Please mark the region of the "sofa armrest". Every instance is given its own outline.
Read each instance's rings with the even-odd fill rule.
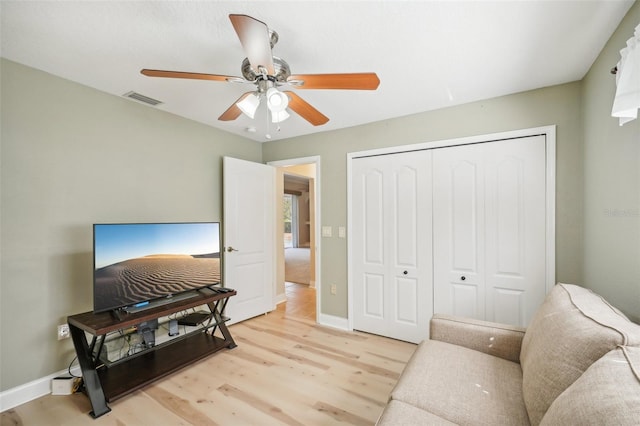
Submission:
[[[503,324],[440,314],[435,314],[430,321],[430,339],[436,340],[461,346],[519,363],[521,345],[525,332],[525,328]]]

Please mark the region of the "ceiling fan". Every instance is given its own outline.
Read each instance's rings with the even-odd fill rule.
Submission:
[[[292,91],[281,91],[277,88],[286,84],[299,89],[336,89],[359,90],[376,90],[379,84],[379,79],[375,73],[309,74],[300,74],[292,75],[289,66],[283,59],[273,56],[272,49],[279,39],[277,33],[269,29],[265,23],[246,15],[230,14],[229,17],[247,56],[242,63],[242,77],[200,73],[146,69],[140,70],[143,75],[154,77],[176,78],[243,83],[254,83],[257,90],[245,93],[224,112],[218,119],[222,121],[235,120],[243,113],[253,118],[261,101],[265,98],[272,122],[278,123],[289,118],[288,107],[314,126],[322,125],[330,121],[327,117]]]

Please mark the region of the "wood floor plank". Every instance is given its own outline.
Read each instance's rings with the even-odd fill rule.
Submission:
[[[245,360],[253,362],[260,365],[266,366],[270,366],[274,365],[274,363],[264,358],[253,353],[247,351],[242,348],[238,348],[238,350],[233,350],[233,355],[236,357],[244,358]],[[242,343],[246,343],[246,339],[242,338],[239,340],[244,342]],[[233,339],[238,343],[238,338]]]
[[[304,426],[304,424],[298,421],[287,414],[280,408],[252,394],[252,393],[243,391],[231,385],[225,384],[219,388],[220,392],[227,396],[238,399],[247,403],[247,404],[284,423],[291,426]]]
[[[297,345],[296,347],[313,353],[320,354],[335,361],[346,363],[355,367],[366,371],[373,374],[376,374],[394,379],[399,378],[399,373],[374,365],[331,353],[332,352],[324,352],[324,353],[315,347],[304,345]]]
[[[202,381],[209,384],[205,387],[183,387],[183,379],[164,381],[158,385],[170,392],[195,402],[200,412],[214,422],[221,425],[268,424],[272,419],[256,409],[239,400],[228,398],[219,392],[218,388],[224,384],[229,377],[225,377],[224,374],[201,374]],[[237,379],[233,378],[234,383],[237,383]],[[186,423],[197,425],[200,423]],[[203,370],[207,373],[211,370]]]
[[[330,368],[329,365],[319,363],[314,361],[307,358],[301,357],[296,355],[291,352],[269,348],[265,346],[257,344],[256,343],[244,338],[239,338],[239,341],[245,344],[250,345],[257,347],[291,361],[309,365],[318,368],[326,370]]]
[[[161,387],[156,385],[152,385],[145,388],[144,392],[159,403],[166,409],[170,411],[190,424],[199,425],[204,425],[217,426],[218,424],[212,419],[201,413],[197,407],[190,401],[175,394],[168,392]]]
[[[190,424],[166,408],[158,401],[152,398],[143,391],[137,391],[127,397],[119,399],[115,402],[110,404],[112,411],[94,420],[85,412],[81,418],[74,419],[78,422],[47,423],[47,425],[54,425],[58,424],[63,425],[71,424],[86,425],[95,425],[99,426],[116,424],[121,425],[146,424],[154,424],[158,425],[163,424],[186,425]]]
[[[258,331],[271,334],[278,337],[289,340],[293,342],[300,343],[307,345],[311,345],[318,349],[322,349],[322,350],[335,353],[341,356],[355,359],[360,358],[358,354],[353,353],[341,350],[335,347],[330,346],[317,342],[311,341],[305,336],[301,336],[293,334],[267,328],[260,328],[256,327],[255,330]]]
[[[327,413],[338,422],[361,426],[367,426],[371,424],[370,420],[354,415],[344,410],[330,405],[322,402],[317,402],[313,407],[319,411]]]

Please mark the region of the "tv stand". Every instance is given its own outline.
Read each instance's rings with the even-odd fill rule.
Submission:
[[[192,297],[133,313],[120,313],[116,316],[109,312],[96,313],[86,312],[68,317],[69,328],[84,380],[85,391],[90,400],[92,407],[91,416],[96,418],[111,411],[107,404],[214,353],[225,348],[231,349],[237,346],[225,324],[226,320],[223,315],[228,299],[236,294],[235,290],[228,289],[224,292],[212,288],[210,291],[199,291]],[[206,326],[149,349],[111,365],[106,365],[101,358],[107,334],[201,305],[207,305],[212,315],[212,321]],[[87,340],[86,333],[92,335],[91,344]],[[215,336],[216,331],[220,331],[221,337]]]

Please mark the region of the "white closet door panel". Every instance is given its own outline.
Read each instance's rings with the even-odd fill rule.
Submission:
[[[532,137],[439,149],[434,154],[434,311],[518,325],[526,326],[545,295],[546,223],[546,142],[544,136]]]
[[[388,274],[390,285],[390,332],[388,336],[417,343],[429,337],[429,321],[433,313],[432,264],[432,184],[431,167],[432,151],[419,151],[386,156],[385,162],[391,173],[389,181],[389,195],[387,199],[387,209],[390,213],[391,226],[387,227],[389,244],[393,249],[392,261],[389,265]]]
[[[394,322],[401,323],[415,327],[419,325],[419,319],[418,315],[420,307],[418,305],[418,281],[414,278],[396,278],[394,289],[396,305]]]
[[[364,301],[364,310],[363,314],[373,320],[384,320],[384,308],[385,294],[384,281],[385,277],[381,274],[374,274],[368,273],[364,275],[364,295],[363,293]]]
[[[364,203],[364,209],[361,216],[364,227],[364,235],[363,235],[365,262],[369,265],[377,265],[384,267],[385,262],[384,227],[384,199],[385,193],[383,185],[383,180],[384,176],[382,171],[378,169],[373,169],[367,171],[361,178],[362,191],[361,202]]]
[[[482,318],[478,311],[480,298],[478,294],[481,289],[477,284],[465,284],[458,282],[452,281],[450,285],[450,301],[451,305],[447,313],[458,316],[474,318]]]
[[[487,303],[490,307],[486,310],[493,315],[487,317],[488,320],[496,322],[523,326],[525,307],[525,292],[521,290],[517,290],[494,286],[490,291],[490,297]]]
[[[385,226],[384,203],[385,192],[384,183],[384,171],[375,164],[367,164],[354,162],[353,186],[354,226],[358,231],[353,233],[354,243],[358,249],[354,251],[354,261],[359,267],[354,269],[353,279],[358,285],[353,293],[354,297],[354,310],[357,314],[365,330],[386,328],[386,279],[388,258],[385,246]]]
[[[455,159],[450,165],[450,185],[449,189],[451,197],[449,201],[450,217],[449,225],[452,239],[451,254],[452,267],[457,271],[465,271],[471,273],[478,273],[478,238],[478,215],[482,213],[478,211],[478,205],[482,203],[482,185],[481,164],[470,158],[459,161]],[[475,155],[472,151],[464,155]],[[459,155],[459,152],[446,153]]]
[[[477,145],[467,145],[434,150],[433,165],[433,197],[434,267],[434,312],[452,314],[483,319],[485,314],[484,260],[484,164],[481,147]]]
[[[424,151],[416,153],[405,153],[356,159],[352,163],[352,186],[353,290],[353,324],[356,329],[408,341],[418,342],[428,337],[429,320],[432,314],[431,210],[431,152]]]
[[[542,135],[511,141],[503,141],[486,144],[486,249],[488,295],[487,300],[487,320],[526,326],[545,295],[545,270],[546,248],[545,236],[546,222],[546,156],[545,139]]]
[[[420,195],[418,192],[420,170],[414,167],[403,166],[394,171],[393,178],[393,187],[391,193],[394,199],[390,207],[393,211],[394,222],[389,236],[394,243],[395,248],[394,253],[395,267],[401,267],[416,268],[418,251],[417,243],[418,239],[417,228],[418,205]],[[425,164],[419,167],[424,168]]]
[[[494,198],[487,208],[490,212],[489,219],[494,221],[495,235],[488,235],[487,240],[495,244],[496,273],[505,275],[522,276],[524,243],[523,239],[524,213],[523,184],[524,160],[511,156],[501,160],[491,172],[487,180],[488,189],[487,196]],[[491,224],[488,225],[491,230]]]

